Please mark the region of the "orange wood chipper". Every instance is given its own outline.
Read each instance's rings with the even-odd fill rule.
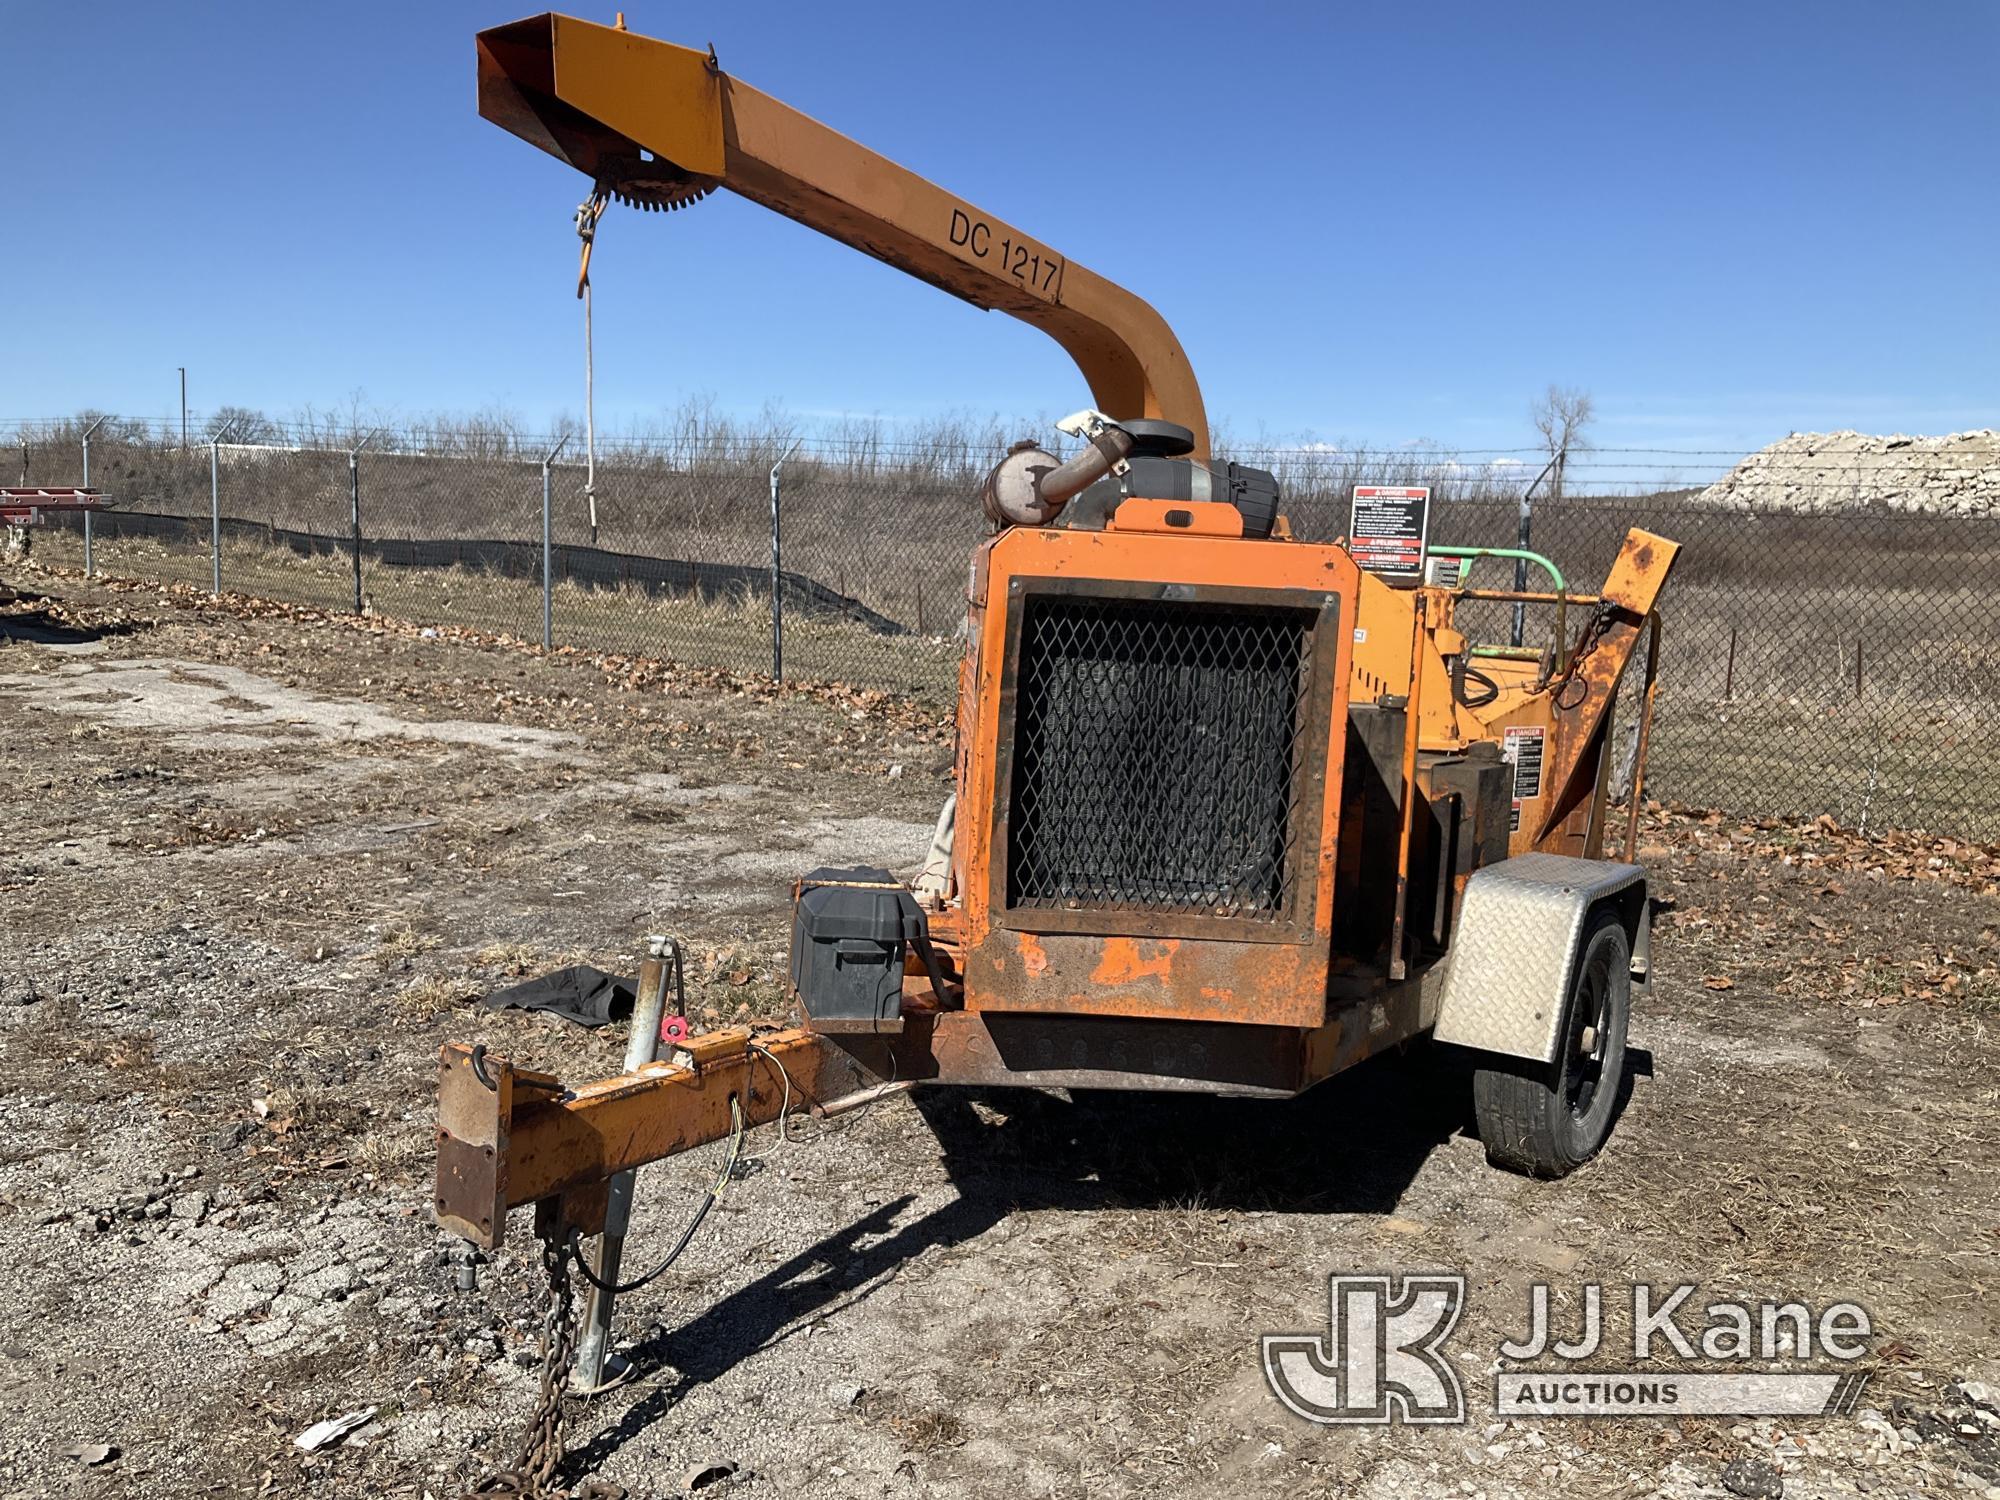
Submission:
[[[1637,818],[1658,640],[1656,604],[1678,544],[1634,529],[1598,593],[1489,589],[1365,570],[1354,546],[1293,540],[1273,475],[1211,458],[1201,394],[1179,342],[1150,306],[1031,237],[740,82],[706,54],[563,16],[542,15],[479,36],[479,102],[484,116],[577,167],[605,200],[678,208],[721,186],[973,302],[1044,328],[1075,358],[1097,405],[1067,422],[1078,449],[1066,460],[1024,443],[1000,459],[981,496],[995,529],[972,556],[957,721],[956,784],[927,878],[910,887],[877,869],[818,870],[797,885],[791,971],[803,1021],[795,1030],[657,1036],[672,954],[644,966],[625,1074],[574,1085],[468,1045],[443,1049],[436,1207],[439,1223],[486,1248],[500,1243],[511,1208],[536,1204],[540,1233],[613,1288],[632,1169],[794,1109],[833,1110],[891,1089],[959,1085],[1295,1094],[1375,1053],[1427,1036],[1474,1051],[1477,1124],[1496,1163],[1556,1176],[1597,1152],[1612,1123],[1632,992],[1647,983],[1650,933],[1644,871],[1604,857],[1613,701],[1642,642],[1647,648],[1630,804]],[[1554,621],[1547,649],[1478,643],[1460,625],[1466,601],[1521,601]],[[584,1337],[602,1340],[610,1296],[601,1291]],[[1491,549],[1434,549],[1465,564]]]

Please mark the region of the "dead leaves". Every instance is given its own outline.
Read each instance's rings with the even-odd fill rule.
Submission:
[[[369,636],[441,641],[575,661],[593,668],[619,693],[688,697],[715,694],[764,701],[805,698],[845,712],[855,723],[903,734],[931,744],[951,742],[952,712],[897,692],[840,681],[784,681],[716,668],[689,666],[658,658],[561,646],[548,651],[521,637],[459,625],[432,625],[371,613],[360,615],[291,604],[255,596],[225,593],[218,598],[193,585],[104,577],[99,585],[118,593],[155,593],[160,604],[241,621],[271,620],[361,633]],[[498,693],[489,708],[564,722],[595,714],[594,706],[561,692],[545,695],[516,690]],[[259,655],[285,649],[265,641],[255,649]],[[683,733],[693,725],[673,726]]]
[[[1842,827],[1832,816],[1734,819],[1720,811],[1652,803],[1647,812],[1650,846],[1712,854],[1731,854],[1795,870],[1876,880],[1940,883],[1986,895],[2000,893],[2000,845],[1920,831],[1886,830],[1866,832]],[[1845,886],[1830,878],[1817,888],[1820,896],[1845,894]]]
[[[2000,847],[1952,836],[1896,830],[1861,833],[1822,817],[1734,819],[1718,811],[1648,804],[1645,861],[1659,873],[1674,899],[1659,922],[1703,990],[1721,994],[1750,982],[1742,965],[1754,954],[1758,979],[1753,991],[1868,1008],[1918,1003],[1982,1011],[2000,1008],[2000,932],[1952,926],[1965,915],[1957,904],[1921,901],[1913,886],[1949,887],[1984,897],[2000,892]],[[1926,915],[1918,925],[1895,916],[1912,900]]]
[[[620,692],[660,691],[672,695],[702,690],[767,702],[789,697],[804,697],[847,712],[851,717],[937,743],[949,742],[951,732],[950,715],[897,693],[843,682],[778,682],[767,677],[748,676],[719,669],[690,667],[652,658],[615,653],[592,653],[583,657]],[[556,655],[570,654],[561,648]]]

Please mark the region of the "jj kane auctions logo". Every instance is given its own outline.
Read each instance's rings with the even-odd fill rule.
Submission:
[[[1556,1329],[1549,1285],[1531,1287],[1527,1332],[1498,1344],[1498,1360],[1476,1359],[1476,1367],[1494,1370],[1494,1412],[1499,1416],[1845,1415],[1857,1405],[1868,1372],[1841,1368],[1865,1356],[1873,1329],[1867,1310],[1852,1302],[1836,1302],[1817,1312],[1803,1302],[1718,1300],[1695,1307],[1696,1285],[1685,1284],[1662,1290],[1641,1282],[1629,1288],[1629,1350],[1606,1351],[1605,1289],[1595,1283],[1582,1285],[1573,1337]],[[1462,1274],[1330,1275],[1327,1332],[1266,1335],[1260,1342],[1264,1375],[1274,1395],[1295,1414],[1318,1424],[1462,1423],[1468,1414],[1460,1376],[1443,1349],[1466,1308],[1467,1282]],[[1698,1360],[1726,1368],[1691,1370],[1669,1362]],[[1609,1369],[1592,1363],[1603,1356],[1615,1363]]]

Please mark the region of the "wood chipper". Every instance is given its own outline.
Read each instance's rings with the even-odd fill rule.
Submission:
[[[1097,406],[1063,423],[1078,445],[1066,460],[1025,443],[1000,458],[981,494],[994,531],[972,554],[956,730],[955,791],[922,881],[862,867],[803,872],[795,891],[791,975],[803,1020],[794,1030],[658,1035],[674,958],[668,948],[643,968],[626,1073],[596,1082],[563,1081],[471,1045],[443,1049],[435,1208],[439,1223],[485,1248],[501,1243],[510,1209],[531,1204],[554,1261],[568,1253],[600,1289],[584,1334],[588,1375],[599,1373],[633,1169],[793,1110],[833,1111],[892,1089],[962,1085],[1196,1091],[1286,1098],[1378,1052],[1427,1036],[1477,1052],[1476,1120],[1493,1160],[1534,1174],[1561,1175],[1600,1149],[1616,1107],[1631,993],[1650,973],[1646,875],[1605,857],[1612,707],[1640,645],[1648,647],[1624,849],[1631,850],[1652,704],[1658,599],[1678,544],[1634,529],[1599,592],[1489,590],[1423,571],[1427,557],[1475,568],[1487,549],[1432,548],[1371,572],[1368,546],[1295,540],[1273,474],[1211,457],[1200,391],[1179,342],[1150,306],[1034,239],[738,81],[709,54],[547,14],[480,34],[480,112],[585,173],[598,213],[609,198],[674,208],[726,187],[972,302],[1044,328],[1077,360]],[[1516,601],[1554,617],[1547,648],[1480,643],[1462,627],[1468,601]]]

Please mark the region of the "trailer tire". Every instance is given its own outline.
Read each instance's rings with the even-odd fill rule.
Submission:
[[[1630,944],[1618,909],[1608,903],[1598,909],[1578,949],[1556,1060],[1548,1064],[1498,1059],[1475,1070],[1473,1094],[1477,1127],[1491,1163],[1541,1178],[1562,1178],[1599,1152],[1613,1125],[1623,1078],[1632,989]]]

